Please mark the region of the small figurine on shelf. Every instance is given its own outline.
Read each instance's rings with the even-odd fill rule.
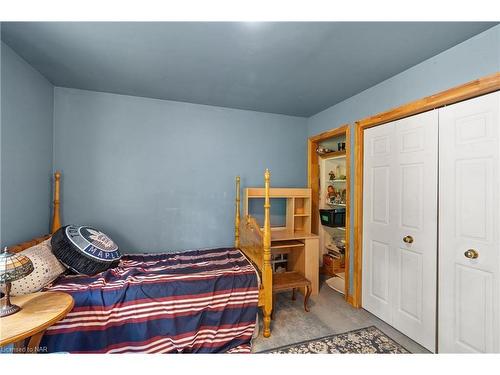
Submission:
[[[331,152],[331,150],[325,147],[320,145],[320,146],[317,147],[316,151],[318,155],[322,155],[327,153],[330,152]]]
[[[337,179],[341,174],[341,167],[340,165],[336,165],[335,170],[336,168],[336,173]]]
[[[331,171],[328,173],[330,177],[329,179],[331,180],[335,180],[335,175],[333,171]]]
[[[334,185],[328,185],[327,192],[327,196],[330,197],[334,197],[335,195],[335,190],[333,186]]]
[[[342,197],[341,200],[342,198],[342,203],[346,203],[346,189],[343,189],[341,192]]]
[[[332,201],[335,197],[335,190],[333,186],[331,185],[330,184],[327,188],[326,199],[326,203],[328,204],[332,204]]]
[[[338,191],[335,195],[334,200],[333,198],[333,203],[337,204],[341,204],[342,202],[342,198],[340,193]]]

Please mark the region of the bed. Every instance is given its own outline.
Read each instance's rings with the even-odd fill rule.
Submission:
[[[251,340],[255,329],[258,306],[263,310],[263,337],[270,337],[270,317],[272,310],[272,280],[270,244],[269,194],[265,195],[265,227],[260,229],[253,217],[240,218],[240,177],[236,178],[235,247],[231,248],[197,250],[179,253],[128,255],[124,256],[117,267],[94,276],[68,275],[61,277],[44,290],[70,293],[76,302],[74,308],[66,317],[47,330],[40,345],[47,347],[48,352],[97,353],[164,353],[168,352],[197,353],[245,353],[251,351]],[[61,173],[56,172],[54,182],[54,201],[51,234],[61,227],[59,194]],[[11,252],[18,252],[48,239],[48,235],[9,248]],[[269,192],[270,173],[266,169],[265,186]]]

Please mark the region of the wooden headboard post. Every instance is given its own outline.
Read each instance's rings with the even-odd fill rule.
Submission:
[[[270,212],[270,173],[269,169],[266,169],[264,177],[265,185],[264,219],[263,250],[263,260],[262,281],[264,285],[265,295],[265,302],[263,312],[264,328],[263,337],[269,337],[271,333],[270,328],[272,308],[272,277],[271,254],[271,235]]]
[[[235,249],[240,247],[240,237],[239,233],[240,221],[240,176],[236,176],[236,191],[235,212],[235,238],[234,245]]]
[[[60,184],[61,174],[59,170],[54,173],[54,187],[53,208],[51,230],[51,234],[55,233],[61,226],[60,207]],[[9,252],[13,253],[17,253],[36,245],[51,237],[48,234],[46,235],[29,240],[22,243],[11,246],[9,246]]]
[[[60,208],[60,186],[61,172],[57,170],[54,174],[54,190],[53,211],[51,231],[51,234],[53,234],[61,227]]]

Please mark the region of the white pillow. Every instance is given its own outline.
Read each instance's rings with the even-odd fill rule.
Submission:
[[[12,282],[11,293],[14,296],[32,293],[40,290],[60,276],[66,269],[52,253],[50,238],[40,243],[25,250],[19,253],[28,257],[32,262],[34,266],[33,272],[27,276],[19,280]]]

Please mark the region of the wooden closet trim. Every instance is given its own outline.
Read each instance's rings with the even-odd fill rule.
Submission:
[[[491,75],[468,82],[464,84],[441,92],[403,105],[361,120],[355,122],[364,129],[390,122],[444,106],[492,92],[500,89],[500,71]]]
[[[500,71],[491,75],[471,81],[466,83],[427,97],[417,100],[364,119],[355,122],[355,160],[354,205],[355,209],[354,216],[354,267],[352,299],[352,305],[356,307],[361,307],[362,291],[362,257],[363,191],[363,167],[364,145],[364,130],[373,127],[455,103],[500,90]]]

